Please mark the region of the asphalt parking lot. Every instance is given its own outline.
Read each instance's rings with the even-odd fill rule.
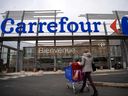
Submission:
[[[70,87],[69,90],[66,86],[66,82],[67,82],[63,74],[45,74],[47,75],[39,76],[31,76],[27,77],[19,78],[4,80],[0,80],[0,96],[76,96],[76,93],[75,95]],[[107,87],[103,87],[97,86],[99,92],[99,96],[128,96],[128,90],[127,88],[123,88]],[[77,94],[77,96],[90,96],[92,93],[93,92],[91,88],[90,87],[90,92],[85,92],[81,94]],[[97,80],[102,77],[103,76],[99,77],[98,78]],[[93,78],[96,79],[96,76]]]

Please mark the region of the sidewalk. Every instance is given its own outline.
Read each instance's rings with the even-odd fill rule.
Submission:
[[[30,75],[33,74],[42,73],[43,72],[43,74],[64,74],[64,71],[60,70],[56,71],[44,71],[32,72],[23,71],[19,72],[8,73],[4,72],[5,73],[0,73],[0,77],[2,75],[13,75],[26,74]],[[97,71],[92,73],[98,73],[111,72],[117,72],[128,71],[128,69],[118,70],[113,70],[115,69],[112,70],[105,69],[101,70],[95,70]]]
[[[45,71],[31,72],[24,72],[24,71],[12,73],[6,73],[0,74],[0,80],[6,80],[10,79],[23,77],[30,76],[41,76],[46,75],[50,74],[48,75],[53,74],[64,74],[64,71],[59,70],[55,72],[53,71]],[[96,78],[98,78],[96,77],[101,78],[104,76],[108,76],[109,79],[111,75],[116,75],[127,74],[128,72],[128,70],[98,70],[91,75]],[[108,81],[104,80],[100,81],[102,80],[99,80],[93,79],[97,81],[93,82],[98,86],[104,86],[113,87],[128,88],[128,81],[124,83],[125,82],[117,82],[119,83],[115,82],[113,82],[118,80],[113,80],[113,81],[109,80]],[[101,76],[99,77],[97,76]],[[115,77],[114,79],[116,79]]]
[[[126,77],[127,79],[128,77],[127,73],[128,75],[128,70],[98,70],[92,74],[95,78],[93,79],[96,80],[96,76],[97,77],[97,81],[93,82],[96,84],[94,85],[100,86],[113,87],[124,88],[128,88],[128,78],[126,81]],[[98,80],[100,77],[101,79],[102,80]],[[122,77],[124,78],[119,78]],[[107,77],[109,78],[106,78]]]

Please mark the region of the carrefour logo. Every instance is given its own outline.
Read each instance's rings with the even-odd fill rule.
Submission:
[[[45,22],[47,21],[39,22],[28,22],[27,24],[24,22],[18,22],[17,24],[13,18],[8,18],[3,20],[1,24],[1,31],[5,34],[10,34],[14,32],[19,33],[34,33],[34,27],[37,26],[38,26],[38,32],[41,33],[46,32],[44,31],[52,33],[61,32],[63,33],[67,31],[69,32],[73,32],[72,33],[80,31],[81,32],[99,32],[99,27],[101,24],[101,22],[85,22],[81,21],[81,22],[70,21],[68,17],[64,17],[60,18],[59,22]],[[7,24],[11,25],[7,28],[6,29],[6,24]],[[28,24],[28,28],[26,28],[27,26]],[[13,26],[16,25],[16,27]],[[48,30],[43,30],[46,29]]]
[[[10,34],[14,32],[17,33],[34,33],[34,27],[37,26],[38,26],[38,33],[42,33],[47,32],[53,33],[60,32],[60,33],[69,32],[74,33],[79,31],[80,32],[100,32],[100,29],[99,31],[101,24],[101,22],[99,21],[95,22],[91,22],[87,21],[88,22],[80,21],[81,22],[70,21],[68,17],[63,17],[57,22],[47,22],[43,20],[43,22],[27,22],[29,23],[22,22],[18,22],[17,24],[13,18],[7,18],[2,21],[1,26],[1,31],[5,34]],[[127,16],[123,16],[125,17],[122,17],[121,22],[122,34],[127,35],[128,35],[128,18]],[[119,31],[116,26],[117,19],[115,19],[115,20],[110,26],[114,31],[115,32],[119,33]],[[6,26],[6,24],[9,24],[9,27]],[[15,25],[17,26],[14,26]],[[45,29],[47,30],[44,30]]]
[[[128,17],[127,16],[123,16],[125,17],[122,17],[121,22],[122,34],[124,35],[128,35]],[[110,26],[114,32],[118,33],[119,34],[120,34],[119,31],[116,26],[117,19],[114,20],[114,21]]]
[[[126,35],[128,35],[128,17],[124,16],[122,19],[122,24],[121,22],[122,28],[122,33]]]

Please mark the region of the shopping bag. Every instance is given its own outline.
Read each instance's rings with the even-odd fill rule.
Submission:
[[[93,61],[92,66],[93,71],[96,71],[96,66],[94,62]]]

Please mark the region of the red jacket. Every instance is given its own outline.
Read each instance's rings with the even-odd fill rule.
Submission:
[[[73,74],[72,72],[73,78],[75,75],[77,71],[78,73],[78,77],[76,81],[81,81],[82,79],[82,69],[81,64],[80,66],[78,62],[73,62],[72,65],[72,70]]]
[[[79,62],[73,62],[72,65],[72,70],[81,70],[83,68],[77,63]]]

